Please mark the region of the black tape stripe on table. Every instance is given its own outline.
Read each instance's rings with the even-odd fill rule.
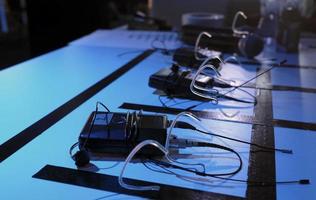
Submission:
[[[32,177],[34,178],[68,184],[106,191],[111,192],[148,198],[161,199],[203,199],[232,200],[241,200],[245,198],[209,192],[208,192],[180,187],[154,183],[150,182],[132,179],[124,178],[127,183],[135,185],[160,185],[160,191],[138,191],[128,190],[121,187],[118,182],[118,177],[116,176],[109,175],[85,171],[50,165],[46,165]]]
[[[135,66],[149,56],[155,51],[151,50],[146,50],[141,54],[136,57],[118,69],[102,79],[79,94],[53,111],[42,118],[25,129],[8,140],[4,143],[0,145],[0,162],[5,160],[25,145],[34,139],[61,119],[81,105],[83,103],[117,79]]]
[[[241,123],[257,125],[262,126],[274,126],[278,127],[291,128],[305,130],[311,130],[316,131],[316,124],[303,122],[283,120],[279,119],[273,119],[272,122],[262,121],[252,116],[243,115],[239,115],[234,117],[227,117],[221,114],[216,112],[206,111],[190,110],[190,112],[200,118],[215,120],[231,122],[237,123]],[[170,114],[175,115],[188,110],[177,108],[168,108],[160,106],[147,105],[128,103],[124,103],[118,108],[129,110],[135,110],[139,111],[140,110],[149,112],[160,113]]]
[[[235,116],[237,117],[229,118],[224,116],[220,113],[208,111],[190,110],[183,109],[179,108],[169,108],[161,106],[146,105],[140,104],[128,103],[124,103],[118,108],[124,109],[141,111],[139,110],[145,111],[159,113],[169,114],[176,115],[182,112],[190,112],[196,116],[200,118],[216,120],[223,121],[234,122],[250,124],[257,123],[261,125],[265,125],[258,122],[254,122],[254,120],[252,116],[241,115]]]
[[[270,153],[250,153],[249,157],[248,174],[248,181],[263,181],[276,182],[275,152]],[[260,90],[260,94],[257,98],[257,103],[254,109],[254,121],[261,121],[265,124],[273,124],[273,118],[272,94],[271,90]],[[275,147],[274,134],[274,126],[261,126],[254,124],[252,127],[251,142],[265,146],[268,146],[273,148]],[[247,187],[246,195],[247,199],[267,199],[272,200],[276,199],[276,185],[268,187]],[[256,85],[259,86],[265,83],[271,83],[271,74],[272,73],[268,72],[259,77],[256,81]],[[256,146],[250,145],[250,152],[257,150]],[[258,69],[257,74],[264,70],[262,69]]]
[[[293,91],[309,93],[316,93],[316,88],[307,88],[291,86],[274,85],[270,85],[264,84],[266,85],[257,86],[254,84],[247,84],[244,86],[242,87],[249,88],[265,90],[269,90],[284,91]]]
[[[316,70],[316,66],[299,65],[295,64],[287,64],[289,63],[281,64],[281,65],[277,63],[268,64],[264,64],[257,61],[253,61],[249,60],[251,61],[240,61],[241,64],[256,66],[256,67],[259,66],[263,65],[272,66],[279,68],[288,68],[305,69],[309,69]],[[227,61],[228,63],[239,64],[236,61],[229,60]]]

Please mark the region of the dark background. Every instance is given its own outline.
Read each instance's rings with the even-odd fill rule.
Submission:
[[[7,18],[10,30],[9,33],[0,33],[0,70],[4,68],[64,46],[69,42],[82,36],[101,28],[113,28],[127,23],[137,9],[148,13],[147,6],[147,0],[55,0],[51,1],[43,0],[25,0],[26,6],[23,7],[20,0],[7,0]],[[260,16],[259,0],[245,0],[241,1],[235,0],[230,0],[226,14],[228,19],[231,19],[236,11],[241,10],[245,11],[252,20],[246,20],[252,25],[256,25],[257,21]],[[314,13],[314,18],[303,21],[303,29],[316,32],[316,16]]]
[[[93,31],[99,28],[112,28],[121,25],[124,20],[124,16],[135,12],[137,8],[137,4],[145,4],[147,1],[119,0],[115,0],[111,1],[107,0],[56,0],[52,1],[34,0],[27,0],[27,9],[29,24],[29,32],[31,47],[31,54],[36,55],[63,46],[68,42]]]

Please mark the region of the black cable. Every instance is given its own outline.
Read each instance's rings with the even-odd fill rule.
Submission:
[[[239,90],[247,94],[253,98],[254,100],[252,103],[255,105],[257,105],[258,101],[257,102],[257,97],[249,92],[241,88],[238,88]]]
[[[201,130],[190,124],[185,122],[179,121],[178,121],[175,126],[177,128],[188,129],[200,132],[201,133],[212,136],[219,137],[225,139],[242,143],[258,147],[258,148],[265,149],[271,151],[278,151],[284,153],[291,154],[293,153],[292,150],[282,149],[269,147],[261,145],[258,144],[245,141],[234,138],[229,137],[217,134],[214,133]]]
[[[223,94],[219,94],[215,97],[220,98],[222,98],[238,102],[243,103],[247,103],[256,105],[257,103],[257,98],[253,96],[254,97],[254,101],[250,101],[237,98],[229,96]]]
[[[90,123],[89,128],[88,135],[84,142],[82,146],[82,147],[84,150],[87,143],[90,138],[92,130],[94,126],[95,121],[97,113],[98,113],[98,103],[97,101],[95,112],[93,116],[92,122]]]
[[[148,169],[152,171],[160,173],[176,175],[175,173],[171,171],[164,167],[160,167],[160,165],[159,167],[163,169],[164,170],[161,170],[154,168],[153,167],[148,165],[149,164],[145,163],[149,161],[149,163],[154,163],[152,162],[151,161],[147,159],[148,160],[142,160],[142,164]],[[157,166],[158,166],[158,165],[154,165]]]
[[[162,98],[163,95],[158,95],[159,102],[160,102],[162,106],[166,108],[171,108],[165,104],[169,102],[169,101],[165,103],[166,102],[163,102],[161,98]]]
[[[246,103],[250,103],[255,105],[257,104],[257,100],[256,96],[253,95],[247,91],[241,88],[241,86],[234,86],[230,84],[225,82],[222,80],[216,78],[212,78],[214,79],[212,86],[212,87],[227,88],[232,88],[237,89],[245,93],[250,96],[255,100],[251,101],[240,99],[226,95],[226,94],[230,93],[230,92],[222,94],[223,93],[217,93],[219,94],[214,97],[221,98],[222,98],[235,101],[237,102]]]
[[[176,173],[171,170],[170,170],[166,167],[162,165],[160,165],[149,160],[147,162],[160,168],[161,168],[161,170],[153,168],[153,167],[148,165],[145,163],[143,163],[146,168],[150,170],[155,172],[162,173],[170,175],[174,175],[179,178],[183,180],[195,183],[197,183],[201,184],[201,183],[201,182],[197,180],[193,180],[192,178],[184,176],[180,174]],[[204,183],[202,183],[202,184],[206,184]]]
[[[179,102],[171,105],[170,106],[166,104],[170,101],[170,100],[166,102],[163,102],[162,97],[165,95],[158,95],[158,97],[159,101],[164,108],[169,109],[173,109],[174,107],[175,106],[186,103],[197,101],[198,100],[188,100],[183,102]],[[226,99],[235,101],[243,103],[250,103],[255,105],[257,104],[257,100],[255,96],[254,99],[254,103],[253,101],[249,101],[235,98],[234,97],[226,96],[225,97],[223,96],[222,98],[226,98]],[[194,104],[196,105],[189,106],[186,108],[184,108],[185,111],[189,111],[195,108],[196,107],[206,103],[208,103],[208,101],[199,101],[201,102]],[[172,99],[177,98],[182,98],[187,94],[183,94],[183,96],[175,95],[167,95],[166,97],[172,100]]]
[[[214,86],[223,88],[232,87],[232,89],[224,93],[218,93],[220,94],[213,96],[216,98],[223,98],[243,103],[252,103],[256,105],[257,103],[257,98],[249,93],[242,89],[240,88],[255,79],[270,71],[277,66],[273,66],[268,69],[258,74],[252,78],[249,79],[243,83],[238,86],[234,86],[224,82],[216,82],[216,80],[213,84],[213,88]],[[254,98],[254,101],[249,101],[240,99],[226,95],[236,90],[238,89],[244,92],[245,92]],[[286,60],[283,60],[279,65],[286,63]],[[258,89],[260,89],[259,87]]]
[[[70,157],[74,160],[74,156],[72,152],[74,149],[75,148],[79,145],[79,142],[74,143],[71,147],[70,146],[69,153]]]
[[[97,100],[97,105],[96,106],[100,105],[104,108],[105,108],[107,112],[112,112],[106,107],[108,106],[105,106],[102,102],[98,101]]]
[[[102,102],[97,101],[96,106],[95,113],[93,117],[92,121],[89,127],[88,135],[82,147],[84,150],[85,148],[85,147],[89,139],[90,139],[91,133],[95,123],[97,112],[98,114],[98,109],[99,109],[98,105],[100,105],[105,108],[107,112],[111,112],[110,111]],[[106,121],[108,125],[108,116],[106,113]],[[109,129],[108,130],[109,132]]]
[[[309,179],[303,179],[292,181],[253,181],[223,177],[221,176],[226,176],[226,174],[213,174],[202,172],[197,171],[186,168],[172,164],[167,162],[151,159],[152,161],[158,165],[161,165],[166,167],[178,169],[192,173],[193,173],[199,176],[204,176],[225,180],[237,182],[246,183],[251,186],[259,186],[264,187],[269,186],[273,186],[277,184],[291,184],[295,183],[300,184],[310,184],[310,183]],[[208,147],[219,148],[224,150],[228,150],[236,154],[241,159],[238,153],[230,148],[219,145],[212,143],[199,142],[198,141],[197,146],[204,147]],[[235,174],[239,172],[241,169],[242,165],[240,165]],[[235,175],[233,174],[227,174],[228,175]]]
[[[292,154],[292,151],[291,150],[281,149],[269,147],[263,146],[258,144],[245,141],[233,138],[228,137],[213,133],[204,131],[199,129],[195,128],[195,130],[201,133],[209,135],[218,137],[229,140],[238,142],[250,145],[255,146],[259,148],[260,148],[273,151],[279,151],[279,152]]]
[[[95,123],[96,115],[98,112],[98,105],[101,105],[107,112],[111,112],[110,111],[102,102],[97,101],[96,106],[95,112],[93,116],[92,122],[90,124],[87,138],[85,140],[83,145],[82,146],[82,147],[84,150],[87,143],[90,138],[91,134],[94,124]],[[72,152],[74,148],[78,146],[79,144],[79,142],[77,142],[71,146],[69,150],[69,153],[72,158],[73,158]],[[108,117],[106,114],[106,121],[108,125]]]
[[[236,86],[232,89],[222,95],[227,95],[227,94],[232,92],[237,89],[238,89],[243,86],[255,79],[270,71],[276,67],[276,66],[280,66],[286,63],[287,61],[288,60],[284,60],[280,62],[279,65],[277,65],[273,66],[266,70],[260,73],[253,77],[254,78],[249,79],[243,83],[238,86]]]
[[[187,103],[194,102],[194,100],[183,100],[182,98],[182,101],[178,102],[175,101],[174,99],[179,97],[175,96],[168,95],[170,96],[164,96],[170,100],[163,102],[162,97],[165,95],[159,95],[158,97],[159,101],[164,108],[168,109],[172,109],[175,107],[173,106],[178,106],[178,105]],[[196,107],[205,103],[207,102],[202,101],[204,102],[200,102],[195,105],[187,107],[188,108],[184,108],[184,110],[188,111]],[[174,100],[175,103],[171,105],[166,105],[172,100]]]
[[[227,151],[232,153],[235,154],[238,159],[239,163],[239,165],[237,169],[231,172],[223,173],[216,173],[210,175],[214,176],[229,176],[234,175],[241,171],[243,164],[242,159],[238,152],[237,152],[231,148],[223,146],[218,144],[212,143],[203,143],[197,142],[198,146],[202,147],[207,147],[219,149]],[[201,172],[196,170],[194,170],[176,165],[170,163],[164,162],[164,164],[165,166],[174,168],[191,172],[195,173],[200,174],[200,173],[205,174],[205,172]],[[153,160],[155,159],[149,159],[159,164],[159,162],[163,162],[164,161]]]

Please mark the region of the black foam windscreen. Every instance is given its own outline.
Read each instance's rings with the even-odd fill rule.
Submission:
[[[79,150],[81,151],[77,151],[74,156],[74,158],[76,166],[81,167],[85,166],[86,165],[90,162],[90,158],[89,153],[85,150]]]
[[[264,47],[264,42],[262,38],[259,35],[251,33],[249,35],[245,36],[239,40],[238,47],[240,52],[245,56],[249,58],[252,58],[256,56],[261,53]]]
[[[205,31],[212,35],[212,38],[201,38],[200,47],[220,51],[226,53],[238,53],[248,58],[252,58],[260,54],[264,46],[264,42],[260,35],[256,34],[256,29],[252,27],[248,27],[246,26],[242,27],[241,31],[249,32],[249,34],[234,34],[232,30],[228,28],[210,29],[210,28],[195,26],[182,26],[182,33],[181,38],[183,42],[190,45],[194,45],[198,36],[201,32]]]

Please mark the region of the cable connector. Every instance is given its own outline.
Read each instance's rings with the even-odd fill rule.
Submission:
[[[170,148],[184,148],[198,146],[198,142],[186,139],[179,139],[175,137],[173,137],[170,141]]]
[[[293,154],[293,151],[289,149],[279,149],[277,150],[283,153],[289,154]]]
[[[308,179],[301,179],[300,181],[299,179],[299,184],[301,184],[305,185],[310,184],[310,180]]]

